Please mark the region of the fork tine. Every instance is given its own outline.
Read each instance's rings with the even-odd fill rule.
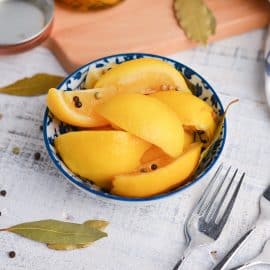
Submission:
[[[210,191],[211,191],[212,187],[218,178],[218,176],[221,171],[223,167],[223,163],[221,163],[213,176],[210,182],[205,189],[202,196],[199,201],[196,208],[197,208],[197,213],[200,214],[202,210],[203,205],[204,205],[206,200],[209,195]]]
[[[218,224],[220,230],[222,230],[230,214],[236,199],[241,186],[244,178],[245,177],[245,173],[243,173],[241,177],[239,182],[238,183],[230,200],[222,217]]]
[[[270,201],[270,186],[268,186],[268,188],[264,191],[263,195],[266,199]]]
[[[206,220],[206,216],[207,217],[209,213],[212,208],[214,202],[217,197],[217,196],[221,189],[231,169],[231,165],[226,172],[226,173],[223,178],[218,185],[215,190],[204,212],[203,213],[203,214]]]
[[[226,190],[223,195],[219,202],[218,206],[215,208],[213,213],[211,214],[210,215],[210,222],[214,222],[216,219],[220,210],[221,206],[222,206],[227,195],[236,176],[238,171],[238,169],[236,169],[226,189]]]

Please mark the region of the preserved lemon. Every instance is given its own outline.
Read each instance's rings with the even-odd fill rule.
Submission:
[[[123,0],[58,0],[58,2],[64,4],[69,7],[73,9],[83,10],[86,11],[90,9],[96,8],[100,8],[112,6],[118,3]]]

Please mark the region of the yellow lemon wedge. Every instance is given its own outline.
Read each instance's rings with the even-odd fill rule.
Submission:
[[[198,130],[203,131],[207,134],[209,139],[212,139],[214,134],[217,127],[216,119],[216,115],[212,107],[204,101],[193,95],[188,94],[177,91],[165,91],[163,92],[158,92],[151,95],[151,96],[156,98],[162,102],[166,104],[174,111],[175,111],[184,127],[190,130]]]
[[[47,105],[49,109],[54,115],[58,119],[68,124],[80,127],[98,127],[107,125],[109,123],[105,119],[95,113],[94,110],[96,106],[115,94],[115,90],[111,89],[98,89],[80,90],[68,91],[58,90],[54,88],[49,90],[47,97]]]
[[[162,90],[175,89],[191,93],[189,89],[182,74],[169,64],[161,60],[152,58],[142,58],[138,59],[127,61],[115,66],[104,74],[100,76],[95,85],[96,88],[113,87],[118,91],[134,92],[138,92],[143,94],[147,94]]]
[[[73,9],[76,9],[84,11],[89,11],[89,9],[93,8],[100,8],[112,6],[123,0],[58,0],[58,2],[62,3]]]
[[[113,187],[111,191],[114,194],[127,197],[131,197],[142,198],[151,196],[159,194],[165,192],[178,186],[184,183],[192,174],[196,168],[198,164],[200,158],[202,143],[192,143],[189,147],[182,155],[170,163],[165,166],[154,170],[150,172],[140,172],[122,175],[115,176],[112,182]]]
[[[84,88],[89,89],[94,88],[94,87],[96,83],[102,75],[103,74],[104,74],[114,66],[117,65],[114,63],[109,63],[104,67],[102,68],[90,67],[86,77]]]
[[[152,145],[124,131],[78,131],[76,132],[71,132],[61,135],[55,139],[55,144],[56,150],[68,168],[74,173],[82,177],[93,181],[98,185],[102,187],[109,188],[113,177],[118,174],[127,173],[132,171],[140,165],[140,160],[143,153]]]
[[[184,130],[177,116],[167,105],[152,97],[136,93],[126,93],[114,96],[102,104],[99,105],[95,108],[97,113],[111,123],[122,129],[147,141],[161,148],[164,152],[173,157],[177,157],[182,153],[184,144]]]
[[[144,154],[141,159],[141,163],[143,164],[148,163],[157,159],[164,158],[166,157],[167,160],[168,155],[161,149],[158,147],[154,145],[148,149]],[[194,136],[192,132],[184,131],[184,144],[183,148],[184,150],[188,148],[190,144],[192,144],[194,141]]]

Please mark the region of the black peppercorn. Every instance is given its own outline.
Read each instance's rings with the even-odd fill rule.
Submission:
[[[34,155],[34,159],[37,160],[39,160],[41,156],[42,155],[38,152],[37,151]]]
[[[15,251],[10,251],[8,254],[10,258],[14,258],[16,255]]]
[[[0,193],[1,196],[6,196],[7,193],[6,190],[1,190]]]
[[[42,132],[43,130],[43,126],[41,124],[40,129]]]
[[[156,170],[158,168],[157,164],[152,164],[151,166],[151,170]]]
[[[78,108],[82,107],[82,103],[79,101],[75,103],[75,106]]]
[[[75,103],[79,102],[79,97],[78,96],[74,96],[73,99],[73,100]]]

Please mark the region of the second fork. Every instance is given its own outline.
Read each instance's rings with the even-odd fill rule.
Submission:
[[[182,257],[172,270],[177,270],[181,268],[183,260],[191,253],[193,249],[199,246],[203,246],[215,241],[221,233],[229,217],[245,175],[245,173],[242,174],[239,181],[233,189],[233,184],[239,171],[236,169],[231,177],[229,178],[231,167],[227,169],[225,175],[221,177],[221,172],[223,168],[223,163],[218,168],[197,204],[193,210],[185,224],[184,229],[185,236],[188,243],[188,246]]]

